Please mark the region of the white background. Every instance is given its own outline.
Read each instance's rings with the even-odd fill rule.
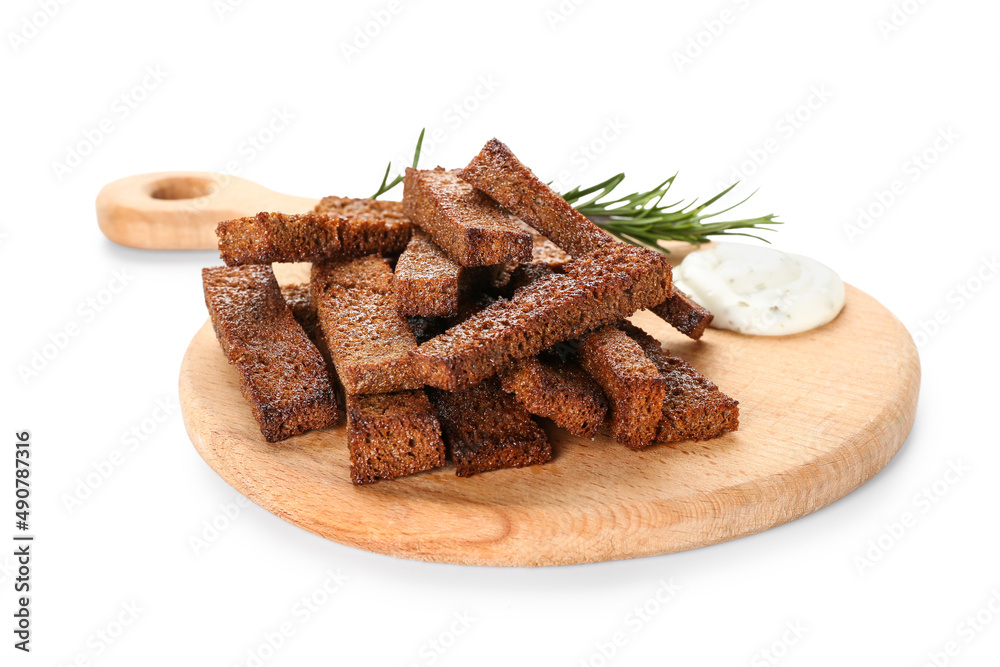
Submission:
[[[938,664],[994,665],[1000,652],[1000,613],[983,611],[978,632],[963,620],[992,604],[1000,612],[996,408],[997,277],[998,220],[990,202],[996,182],[1000,6],[991,1],[935,2],[867,1],[573,2],[551,3],[425,0],[401,2],[387,25],[350,57],[344,49],[387,3],[236,2],[220,15],[221,2],[52,2],[51,19],[38,14],[45,2],[8,0],[3,9],[0,263],[3,267],[3,429],[10,460],[15,429],[32,428],[34,441],[34,650],[29,657],[11,649],[12,561],[6,546],[1,551],[3,664],[248,665],[248,654],[288,620],[295,632],[263,665],[470,664],[763,665],[773,647],[782,665],[922,665],[954,640],[957,656],[937,656]],[[916,426],[900,454],[865,487],[812,516],[749,538],[686,553],[614,563],[542,569],[489,569],[410,562],[362,552],[317,538],[251,505],[197,555],[189,542],[239,496],[202,462],[187,439],[176,405],[177,368],[189,339],[205,319],[198,269],[219,261],[214,252],[138,252],[105,241],[96,227],[92,202],[101,185],[129,174],[174,169],[220,171],[235,159],[239,174],[279,191],[307,196],[371,194],[389,158],[405,158],[422,126],[442,136],[422,163],[461,166],[494,134],[545,178],[590,183],[625,169],[636,186],[649,186],[679,169],[678,194],[704,197],[742,171],[746,214],[779,213],[788,224],[773,237],[779,248],[816,257],[893,310],[919,341],[924,376]],[[34,378],[22,379],[19,368],[71,322],[81,330]],[[304,624],[292,607],[323,584],[329,569],[348,579]],[[64,499],[117,449],[125,460],[72,511]],[[663,579],[681,587],[640,629],[627,616],[654,597]],[[12,532],[11,460],[0,467],[0,536]],[[276,109],[295,117],[253,156],[244,142],[267,126]],[[69,172],[57,166],[107,118],[112,129]],[[154,415],[159,400],[173,410],[133,451],[122,436]],[[109,647],[96,638],[132,602],[142,611]],[[101,293],[123,271],[128,285],[92,317],[84,303]],[[606,661],[598,645],[623,630],[627,643]],[[452,644],[447,635],[457,613],[475,619]],[[897,539],[886,531],[907,511],[917,518]],[[914,497],[936,483],[941,494],[928,508]],[[440,638],[452,645],[442,654],[428,653],[428,642]],[[898,179],[898,195],[880,212],[879,201]],[[124,114],[122,94],[143,98]],[[858,565],[880,539],[871,568]],[[968,470],[943,482],[952,463]],[[859,208],[877,213],[858,227]]]

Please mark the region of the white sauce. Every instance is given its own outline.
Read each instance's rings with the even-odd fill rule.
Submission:
[[[836,273],[826,266],[807,257],[785,253],[769,248],[733,243],[721,243],[711,249],[690,253],[674,271],[674,281],[679,289],[713,313],[712,327],[748,334],[776,336],[803,332],[823,325],[834,319],[843,308],[845,297],[844,284]]]

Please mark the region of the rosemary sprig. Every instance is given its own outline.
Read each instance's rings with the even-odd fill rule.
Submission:
[[[706,242],[711,236],[745,236],[769,242],[760,236],[737,230],[773,231],[772,225],[782,224],[773,214],[754,218],[714,222],[709,220],[730,211],[748,200],[752,195],[720,211],[706,213],[707,209],[733,190],[738,183],[731,185],[701,204],[695,200],[688,204],[681,200],[670,203],[662,203],[676,179],[675,174],[649,191],[633,193],[607,200],[623,181],[626,174],[620,173],[600,183],[586,188],[576,187],[561,195],[564,199],[606,231],[625,241],[665,252],[670,252],[657,242],[665,240],[683,241],[697,245]],[[391,190],[404,180],[400,173],[392,181],[388,180],[393,165],[389,162],[378,190],[370,199],[375,199]],[[412,163],[413,168],[417,168],[425,132],[425,128],[419,135]]]
[[[769,242],[763,238],[754,234],[733,230],[775,231],[770,225],[782,224],[773,214],[754,218],[714,222],[706,221],[731,210],[748,200],[752,194],[738,203],[716,212],[706,213],[706,209],[730,192],[739,183],[735,183],[701,204],[695,200],[685,205],[683,200],[670,203],[662,203],[676,178],[676,174],[649,191],[633,193],[604,201],[624,180],[626,174],[620,173],[600,183],[586,188],[576,187],[562,195],[574,207],[608,232],[625,241],[665,252],[670,252],[657,243],[662,240],[677,240],[699,245],[712,236],[746,236]]]
[[[376,193],[370,197],[373,200],[391,190],[404,180],[403,174],[398,174],[391,182],[387,183],[388,177],[390,173],[392,165],[391,160],[388,164],[380,186]],[[417,142],[412,163],[413,168],[417,167],[424,137],[425,129],[422,129]]]

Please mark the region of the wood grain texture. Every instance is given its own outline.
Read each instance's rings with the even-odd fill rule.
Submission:
[[[219,221],[254,215],[261,211],[278,211],[286,213],[300,213],[310,211],[319,200],[274,192],[249,180],[222,174],[199,172],[161,172],[127,177],[106,185],[98,195],[96,203],[98,224],[104,235],[115,243],[140,249],[175,250],[214,249],[218,246],[215,229]]]
[[[459,480],[451,467],[360,488],[351,485],[344,424],[274,444],[266,443],[240,394],[236,370],[227,364],[208,323],[196,334],[183,360],[179,392],[187,431],[200,454],[231,486],[275,515],[316,534],[354,547],[406,558],[478,565],[539,566],[623,559],[692,549],[762,531],[820,509],[862,485],[891,460],[911,429],[916,409],[920,371],[915,345],[903,325],[874,299],[849,285],[846,308],[837,319],[822,328],[794,336],[766,338],[709,329],[700,343],[688,340],[645,311],[632,319],[740,401],[741,429],[716,440],[660,445],[638,452],[628,450],[603,433],[588,442],[546,423],[556,453],[552,463],[518,470],[502,470]],[[279,267],[278,278],[292,282],[304,277],[304,266]]]

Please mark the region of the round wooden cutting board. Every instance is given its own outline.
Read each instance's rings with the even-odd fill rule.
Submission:
[[[234,488],[273,514],[319,535],[350,546],[406,558],[466,564],[517,566],[555,565],[631,558],[691,549],[766,530],[822,508],[863,484],[891,460],[911,429],[916,409],[920,370],[915,346],[902,324],[873,298],[848,286],[846,307],[837,319],[823,328],[794,336],[766,338],[709,330],[700,343],[688,340],[645,311],[632,319],[709,377],[740,403],[740,430],[711,441],[658,445],[640,452],[628,450],[604,434],[589,442],[546,423],[556,456],[549,464],[459,478],[451,467],[359,488],[350,483],[346,426],[309,433],[273,445],[265,442],[240,392],[237,372],[226,360],[208,323],[196,334],[185,355],[180,374],[180,394],[187,431],[201,456]]]
[[[915,345],[903,325],[874,299],[849,285],[845,309],[830,325],[798,335],[769,339],[709,329],[700,343],[687,339],[647,312],[632,319],[740,402],[740,431],[710,441],[659,445],[640,452],[629,451],[604,434],[588,442],[546,423],[556,456],[549,464],[458,479],[452,467],[358,488],[350,483],[345,425],[272,444],[265,442],[240,392],[237,373],[222,354],[209,322],[194,336],[182,363],[179,390],[186,428],[198,452],[221,477],[255,503],[287,521],[337,542],[398,557],[479,565],[554,565],[640,557],[699,547],[762,531],[820,509],[866,482],[892,458],[910,432],[916,409],[920,372]],[[168,172],[128,177],[107,185],[96,199],[100,230],[118,244],[151,249],[214,248],[217,221],[272,209],[290,213],[310,210],[317,200],[278,193],[244,179],[201,172]],[[280,283],[308,280],[308,265],[274,265]],[[671,243],[671,261],[679,261],[690,247]]]

